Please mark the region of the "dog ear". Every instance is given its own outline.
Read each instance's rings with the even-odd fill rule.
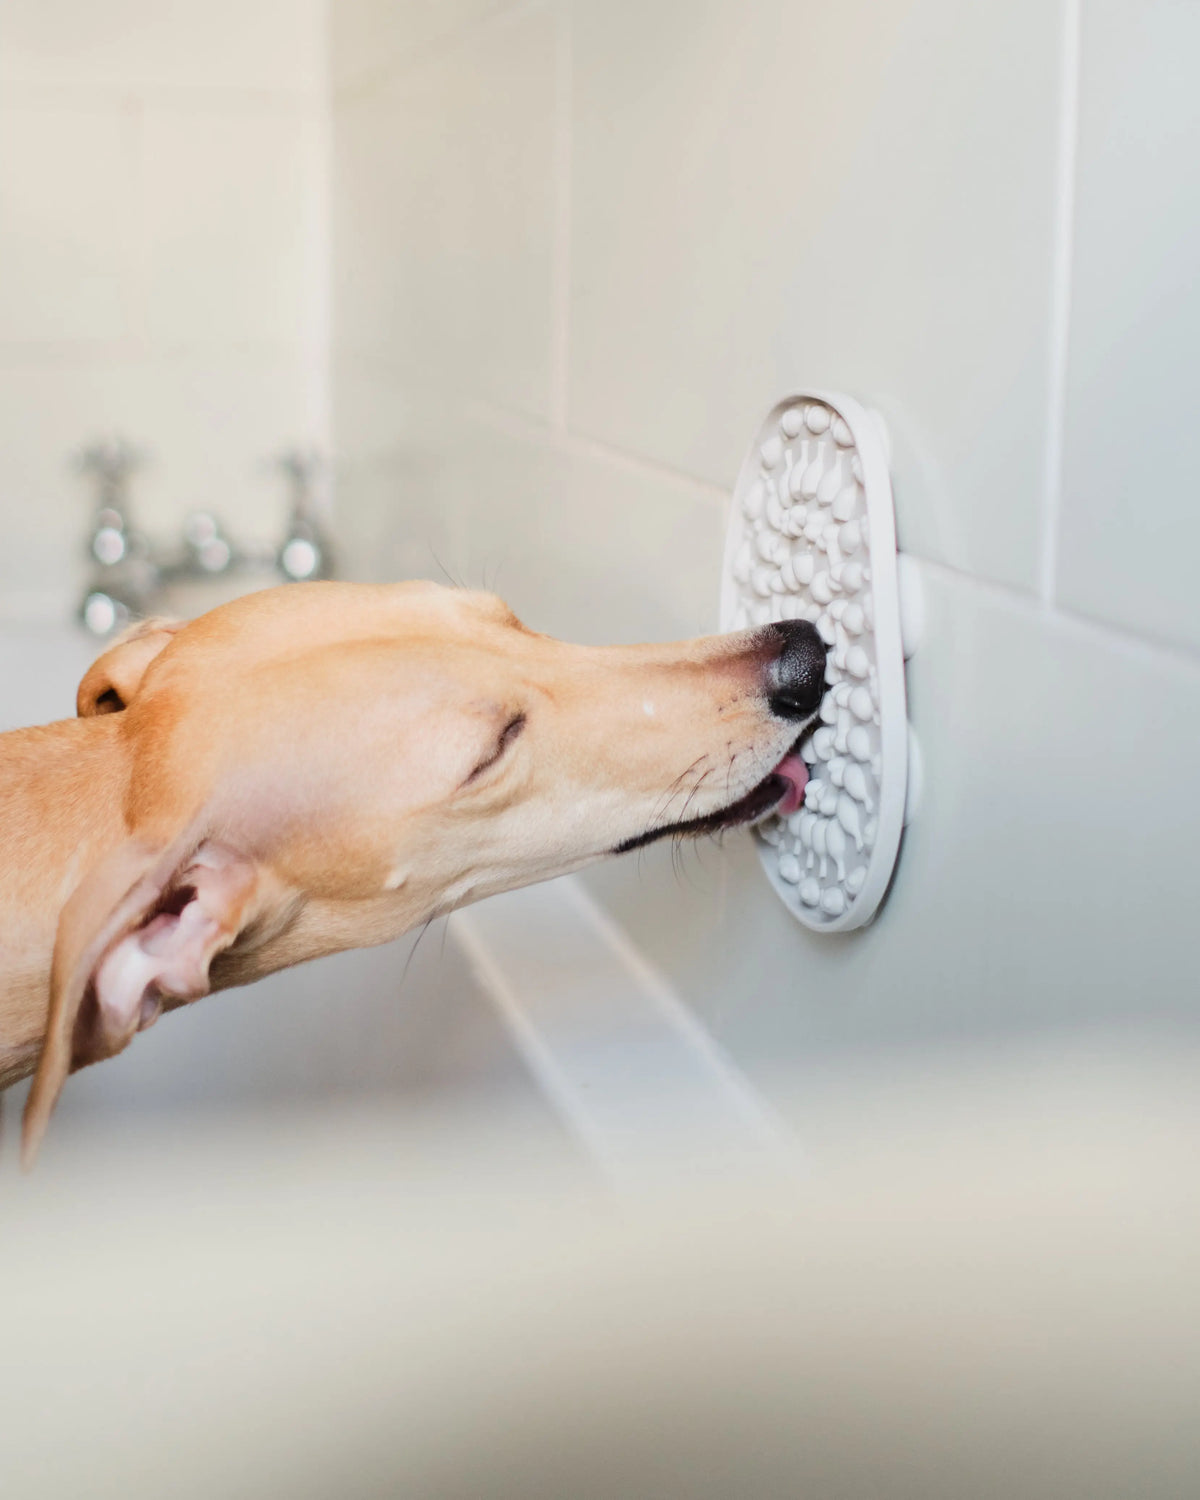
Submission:
[[[51,972],[50,1004],[45,1042],[23,1117],[22,1164],[29,1169],[69,1072],[123,1051],[137,1031],[150,1026],[161,1012],[163,998],[187,1002],[208,993],[210,961],[234,941],[250,915],[260,878],[255,862],[223,846],[188,833],[164,849],[131,837],[84,878],[60,914]]]
[[[78,686],[76,704],[78,717],[87,717],[116,712],[126,708],[136,693],[148,666],[186,622],[151,617],[128,628],[92,665]]]

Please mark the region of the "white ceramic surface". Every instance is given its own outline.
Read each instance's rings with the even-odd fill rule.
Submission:
[[[109,0],[102,6],[90,0],[6,0],[0,11],[0,81],[26,86],[117,92],[146,88],[223,89],[318,95],[324,86],[324,36],[326,0],[154,0]]]
[[[869,391],[893,431],[901,548],[992,579],[1031,589],[1036,581],[1043,479],[1059,68],[1059,5],[1040,0],[969,6],[949,0],[747,3],[743,0],[578,0],[573,7],[570,414],[581,432],[729,488],[748,432],[779,391],[816,386]]]
[[[152,460],[134,483],[138,519],[175,536],[184,510],[203,505],[246,532],[269,533],[280,525],[285,501],[263,461],[289,443],[329,447],[327,336],[329,211],[324,6],[313,0],[119,0],[98,7],[83,0],[15,0],[0,7],[0,533],[0,618],[69,617],[80,587],[79,560],[92,498],[71,465],[78,448],[114,431],[148,451]]]
[[[1195,414],[1200,323],[1200,279],[1196,274],[1200,221],[1200,100],[1195,86],[1200,47],[1200,7],[1167,0],[1088,0],[1082,21],[1078,160],[1062,507],[1058,545],[1058,594],[1063,604],[1144,635],[1200,650],[1195,561],[1200,554],[1200,506],[1195,502],[1200,463],[1200,427]]]
[[[415,391],[466,392],[535,417],[546,418],[551,409],[552,301],[550,290],[555,242],[555,128],[557,105],[557,34],[554,14],[540,6],[502,14],[449,49],[436,49],[421,69],[387,72],[362,91],[349,94],[339,109],[334,152],[334,285],[336,335],[343,349],[384,361],[400,372]]]

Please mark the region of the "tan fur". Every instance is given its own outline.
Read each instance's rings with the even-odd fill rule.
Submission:
[[[725,809],[764,778],[795,738],[796,728],[770,717],[761,693],[766,647],[758,636],[717,637],[667,646],[574,647],[528,631],[494,597],[425,585],[311,584],[249,595],[184,626],[152,621],[101,657],[80,685],[78,720],[0,735],[0,820],[5,844],[0,884],[0,1087],[41,1066],[26,1118],[26,1159],[33,1153],[68,1070],[118,1050],[153,1016],[88,1014],[100,965],[124,942],[133,962],[152,944],[154,911],[199,892],[209,904],[188,957],[205,972],[164,981],[162,1009],[323,954],[391,940],[427,919],[485,895],[578,868],[648,830]],[[486,765],[521,714],[503,754]]]

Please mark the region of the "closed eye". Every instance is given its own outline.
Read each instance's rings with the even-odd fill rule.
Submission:
[[[480,776],[499,762],[524,729],[527,715],[521,713],[514,716],[508,723],[501,734],[493,752],[476,766],[463,785],[468,785],[477,780]]]

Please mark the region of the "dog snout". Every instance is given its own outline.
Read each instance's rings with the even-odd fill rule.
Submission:
[[[775,624],[771,628],[779,643],[779,653],[767,664],[766,673],[768,705],[773,715],[784,720],[801,721],[810,718],[820,707],[825,687],[826,646],[812,623],[795,619]]]

